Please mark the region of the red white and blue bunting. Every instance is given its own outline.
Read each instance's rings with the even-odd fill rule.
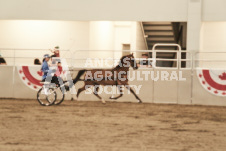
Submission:
[[[197,69],[197,75],[200,82],[203,87],[209,92],[215,95],[220,96],[225,96],[226,98],[226,70],[215,70],[201,69]]]
[[[41,79],[42,75],[42,73],[39,68],[32,68],[28,66],[17,66],[17,68],[19,76],[25,85],[34,90],[38,91],[42,86],[42,84],[40,84]]]

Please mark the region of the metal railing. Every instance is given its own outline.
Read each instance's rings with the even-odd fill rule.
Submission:
[[[205,68],[209,68],[226,69],[226,52],[197,52],[199,51],[193,52],[183,50],[182,52],[180,45],[176,44],[155,44],[152,50],[77,50],[73,51],[69,50],[60,50],[62,58],[66,59],[70,66],[72,67],[85,68],[80,64],[88,59],[87,58],[93,59],[98,58],[94,56],[99,56],[99,57],[113,62],[117,62],[120,58],[122,56],[122,52],[134,53],[136,57],[138,53],[152,53],[152,58],[147,58],[148,61],[152,62],[152,68],[156,68],[178,69],[184,68],[188,69]],[[0,51],[3,57],[10,60],[11,64],[7,64],[15,66],[20,64],[17,63],[18,60],[23,61],[27,66],[33,64],[34,58],[42,58],[44,53],[50,53],[49,49],[24,49],[10,48],[12,49],[6,48],[0,48]],[[176,53],[176,58],[161,58],[157,57],[157,53]],[[176,66],[172,67],[158,66],[155,62],[166,62],[164,61],[176,62]],[[164,46],[168,47],[170,46],[174,47],[178,47],[178,50],[155,50],[159,46]],[[181,63],[186,61],[186,66],[182,68]],[[186,58],[180,58],[184,52],[186,54]],[[7,51],[9,55],[4,55],[3,51]],[[134,58],[138,61],[142,60],[143,58]],[[103,53],[106,53],[108,57],[103,57]],[[19,52],[23,52],[24,51],[26,55],[24,56]],[[26,63],[26,60],[30,60],[30,64],[27,64]],[[142,67],[145,69],[151,69],[148,67]],[[85,57],[80,57],[82,53]],[[88,55],[91,53],[96,55]],[[111,56],[111,60],[107,58]],[[113,66],[116,64],[112,64],[112,68]],[[29,53],[29,55],[26,54]]]
[[[153,53],[153,61],[154,59],[153,66],[155,68],[166,68],[164,67],[157,67],[156,65],[156,61],[176,61],[176,67],[170,67],[173,69],[178,68],[176,69],[180,69],[182,68],[181,66],[181,62],[184,61],[189,62],[190,66],[191,69],[192,67],[192,56],[191,52],[187,51],[183,51],[181,50],[181,46],[178,44],[160,44],[158,43],[154,45],[152,49]],[[177,58],[176,59],[168,58],[170,59],[161,58],[157,58],[157,52],[174,53],[176,53]],[[169,47],[176,47],[174,46],[178,47],[178,50],[156,50],[156,47],[160,47],[158,46]],[[180,54],[185,53],[190,55],[190,57],[186,57],[186,59],[182,59],[181,57],[182,55]],[[187,66],[186,68],[188,68]]]
[[[104,53],[108,53],[108,56],[104,58],[106,59],[104,60],[111,60],[114,62],[120,59],[121,56],[122,52],[128,52],[137,54],[138,53],[152,53],[152,58],[148,58],[147,60],[152,62],[152,67],[155,68],[169,68],[173,69],[177,68],[178,69],[182,68],[181,66],[181,62],[185,61],[190,63],[190,68],[192,68],[192,57],[191,52],[187,51],[181,51],[181,49],[180,45],[176,44],[155,44],[152,50],[77,50],[73,52],[73,67],[78,68],[84,67],[84,65],[78,65],[79,62],[84,61],[88,58],[92,60],[96,59],[95,54],[96,54],[100,55],[100,57],[104,57],[100,54],[103,52]],[[156,66],[156,61],[173,61],[177,62],[177,66],[175,67],[168,67]],[[177,53],[177,57],[176,59],[168,58],[158,58],[156,57],[158,52]],[[178,50],[158,50],[154,49],[158,46],[173,46],[173,47],[177,46],[178,48]],[[190,54],[190,57],[186,58],[187,59],[182,59],[181,56],[182,53],[185,53]],[[115,54],[120,53],[119,55],[120,57],[116,58],[115,55]],[[86,55],[83,57],[81,57],[78,55],[81,54],[81,53]],[[136,58],[137,61],[139,61],[143,59],[144,58]],[[151,69],[148,67],[143,67],[143,69]],[[90,54],[90,53],[95,55],[92,55],[88,57],[87,55]],[[111,67],[116,66],[113,63]],[[75,58],[75,56],[79,56],[78,58]],[[111,57],[111,59],[108,58]],[[95,52],[100,52],[98,53]],[[101,68],[99,67],[98,67],[97,68]],[[95,68],[97,67],[93,67]],[[103,68],[105,68],[104,66]],[[188,68],[187,66],[186,68]]]
[[[194,52],[193,57],[193,67],[194,69],[198,68],[211,69],[226,69],[226,52],[222,52],[214,51],[216,52],[212,51],[214,52]],[[208,56],[205,56],[206,55]]]
[[[95,55],[88,57],[83,57],[75,58],[75,56],[81,52],[85,54],[94,53],[96,54],[96,52],[103,52],[108,53],[107,57],[105,56],[104,60],[109,60],[113,62],[111,66],[105,67],[101,67],[104,68],[111,68],[117,65],[117,61],[119,61],[122,56],[122,52],[126,52],[133,53],[136,55],[138,53],[148,53],[153,51],[151,50],[77,50],[73,52],[73,62],[74,62],[78,63],[78,61],[85,61],[88,59],[86,58],[93,60],[97,59],[98,58],[99,58],[99,57],[94,57],[96,56]],[[139,61],[143,58],[139,58],[135,57],[136,61]],[[75,64],[72,66],[80,68],[82,66],[78,66]],[[147,60],[152,61],[153,61],[153,58],[150,58]],[[119,53],[118,56],[119,57],[116,57],[117,53]],[[99,67],[92,67],[95,68],[101,68]],[[104,57],[100,55],[100,56],[101,59],[102,57]],[[84,65],[83,66],[84,68]]]
[[[0,52],[2,56],[2,57],[6,59],[7,65],[11,65],[15,66],[21,64],[31,65],[35,64],[33,63],[35,58],[42,59],[44,54],[49,54],[51,53],[49,49],[36,49],[30,48],[32,49],[24,48],[0,48]],[[71,61],[71,57],[65,57],[65,54],[70,53],[72,52],[69,50],[64,50],[60,49],[60,52],[62,57],[67,59]]]

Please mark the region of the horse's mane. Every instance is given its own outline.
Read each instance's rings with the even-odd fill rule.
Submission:
[[[130,57],[132,55],[130,54],[131,55],[126,55],[121,57],[119,63],[115,68],[120,68],[122,63],[123,63],[123,59],[127,57]]]

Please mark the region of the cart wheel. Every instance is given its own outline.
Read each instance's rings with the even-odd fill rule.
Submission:
[[[53,105],[56,100],[57,96],[57,95],[53,88],[46,88],[42,87],[38,92],[37,95],[37,99],[40,104],[40,105],[44,106],[48,106]]]
[[[55,88],[55,90],[57,97],[55,102],[53,103],[56,105],[57,105],[61,104],[64,100],[65,95],[60,88],[59,86],[56,90]]]

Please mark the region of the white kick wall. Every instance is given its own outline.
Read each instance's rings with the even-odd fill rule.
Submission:
[[[196,55],[196,57],[201,59],[216,60],[214,61],[207,62],[203,61],[200,62],[200,66],[204,68],[221,68],[225,69],[226,65],[225,59],[226,57],[226,22],[203,22],[202,25],[200,36],[201,35],[200,53]],[[215,54],[211,53],[209,52],[216,52]]]
[[[102,20],[113,21],[181,21],[188,23],[187,32],[187,50],[192,51],[197,51],[201,49],[205,49],[209,42],[205,37],[203,40],[202,32],[207,29],[201,23],[206,21],[210,22],[213,21],[226,21],[226,10],[224,6],[226,6],[226,0],[157,0],[122,0],[124,1],[116,0],[83,0],[85,1],[77,0],[6,0],[0,0],[0,20],[13,20],[17,19],[22,20],[63,20],[86,21],[98,21]],[[84,47],[88,48],[99,48],[91,43],[93,41],[88,41],[92,44]],[[88,31],[93,27],[89,27]],[[211,46],[207,48],[211,50]],[[89,39],[91,37],[85,37]],[[221,39],[217,37],[215,39]],[[220,47],[222,50],[224,47]],[[205,48],[202,46],[205,45]]]
[[[75,58],[100,57],[104,58],[109,57],[113,57],[120,58],[122,54],[122,50],[123,44],[130,44],[132,50],[143,49],[142,45],[143,41],[136,40],[143,37],[142,32],[137,22],[130,22],[132,21],[125,22],[117,21],[119,22],[109,21],[56,21],[34,20],[0,20],[0,51],[1,55],[5,58],[8,65],[14,65],[13,57],[16,56],[16,65],[32,65],[35,57],[41,60],[43,55],[46,53],[52,54],[48,49],[53,49],[57,44],[61,49],[70,51],[61,51],[61,57],[68,58],[74,57]],[[74,54],[72,53],[77,50],[82,50]],[[24,50],[17,50],[13,51],[14,48]],[[43,50],[33,50],[31,49],[45,49]],[[91,50],[89,51],[81,51],[83,50]],[[102,53],[98,51],[103,50]]]
[[[89,41],[88,39],[89,35],[89,22],[62,21],[51,21],[31,20],[33,21],[27,20],[0,20],[0,44],[1,48],[16,48],[20,49],[27,48],[32,48],[41,49],[52,48],[56,45],[59,45],[63,49],[72,49],[76,47],[78,49],[88,49],[88,45]]]
[[[123,54],[122,50],[124,49],[123,45],[129,45],[129,49],[131,52],[135,52],[137,50],[146,50],[147,48],[143,46],[145,46],[144,35],[141,28],[139,24],[141,24],[139,22],[129,21],[91,21],[89,31],[90,31],[89,44],[89,50],[87,51],[81,51],[75,53],[80,55],[75,55],[78,60],[81,60],[81,56],[83,58],[91,57],[89,58],[107,58],[120,59]],[[83,60],[81,64],[78,66],[84,66],[85,60]],[[114,62],[109,62],[110,65]]]
[[[6,61],[8,65],[13,65],[14,61],[12,57],[22,57],[17,59],[16,60],[16,65],[21,64],[25,64],[32,65],[35,57],[41,60],[44,54],[47,53],[52,54],[48,49],[53,49],[56,45],[60,46],[60,49],[66,50],[71,49],[89,49],[89,22],[62,21],[52,21],[30,20],[0,20],[0,46],[1,50],[0,51],[3,57],[5,57]],[[71,57],[70,53],[62,52],[61,56],[67,57]],[[20,49],[29,49],[27,50],[16,50],[14,53],[13,48]],[[32,49],[45,49],[45,51],[37,50],[29,50]],[[6,50],[10,48],[12,50]],[[23,59],[26,57],[28,59]]]
[[[15,19],[24,20],[63,20],[86,21],[98,21],[102,20],[113,21],[177,21],[188,22],[188,26],[187,49],[192,51],[196,51],[200,49],[200,39],[201,23],[204,21],[226,21],[226,10],[224,6],[226,6],[226,0],[156,0],[110,0],[64,0],[6,0],[0,0],[0,20],[17,20]]]
[[[92,51],[92,50],[94,51],[89,53],[89,56],[96,57],[100,56],[104,58],[109,57],[113,57],[118,58],[122,56],[122,53],[123,45],[126,44],[130,45],[130,50],[137,50],[136,43],[136,39],[137,39],[136,35],[137,31],[137,22],[127,21],[91,21],[90,24],[90,36],[89,40],[90,40],[89,50]],[[99,50],[100,51],[102,52],[100,54]],[[141,28],[140,31],[141,33]]]
[[[203,22],[202,25],[201,36],[202,40],[201,47],[201,51],[217,51],[215,50],[222,51],[226,51],[226,22]]]

